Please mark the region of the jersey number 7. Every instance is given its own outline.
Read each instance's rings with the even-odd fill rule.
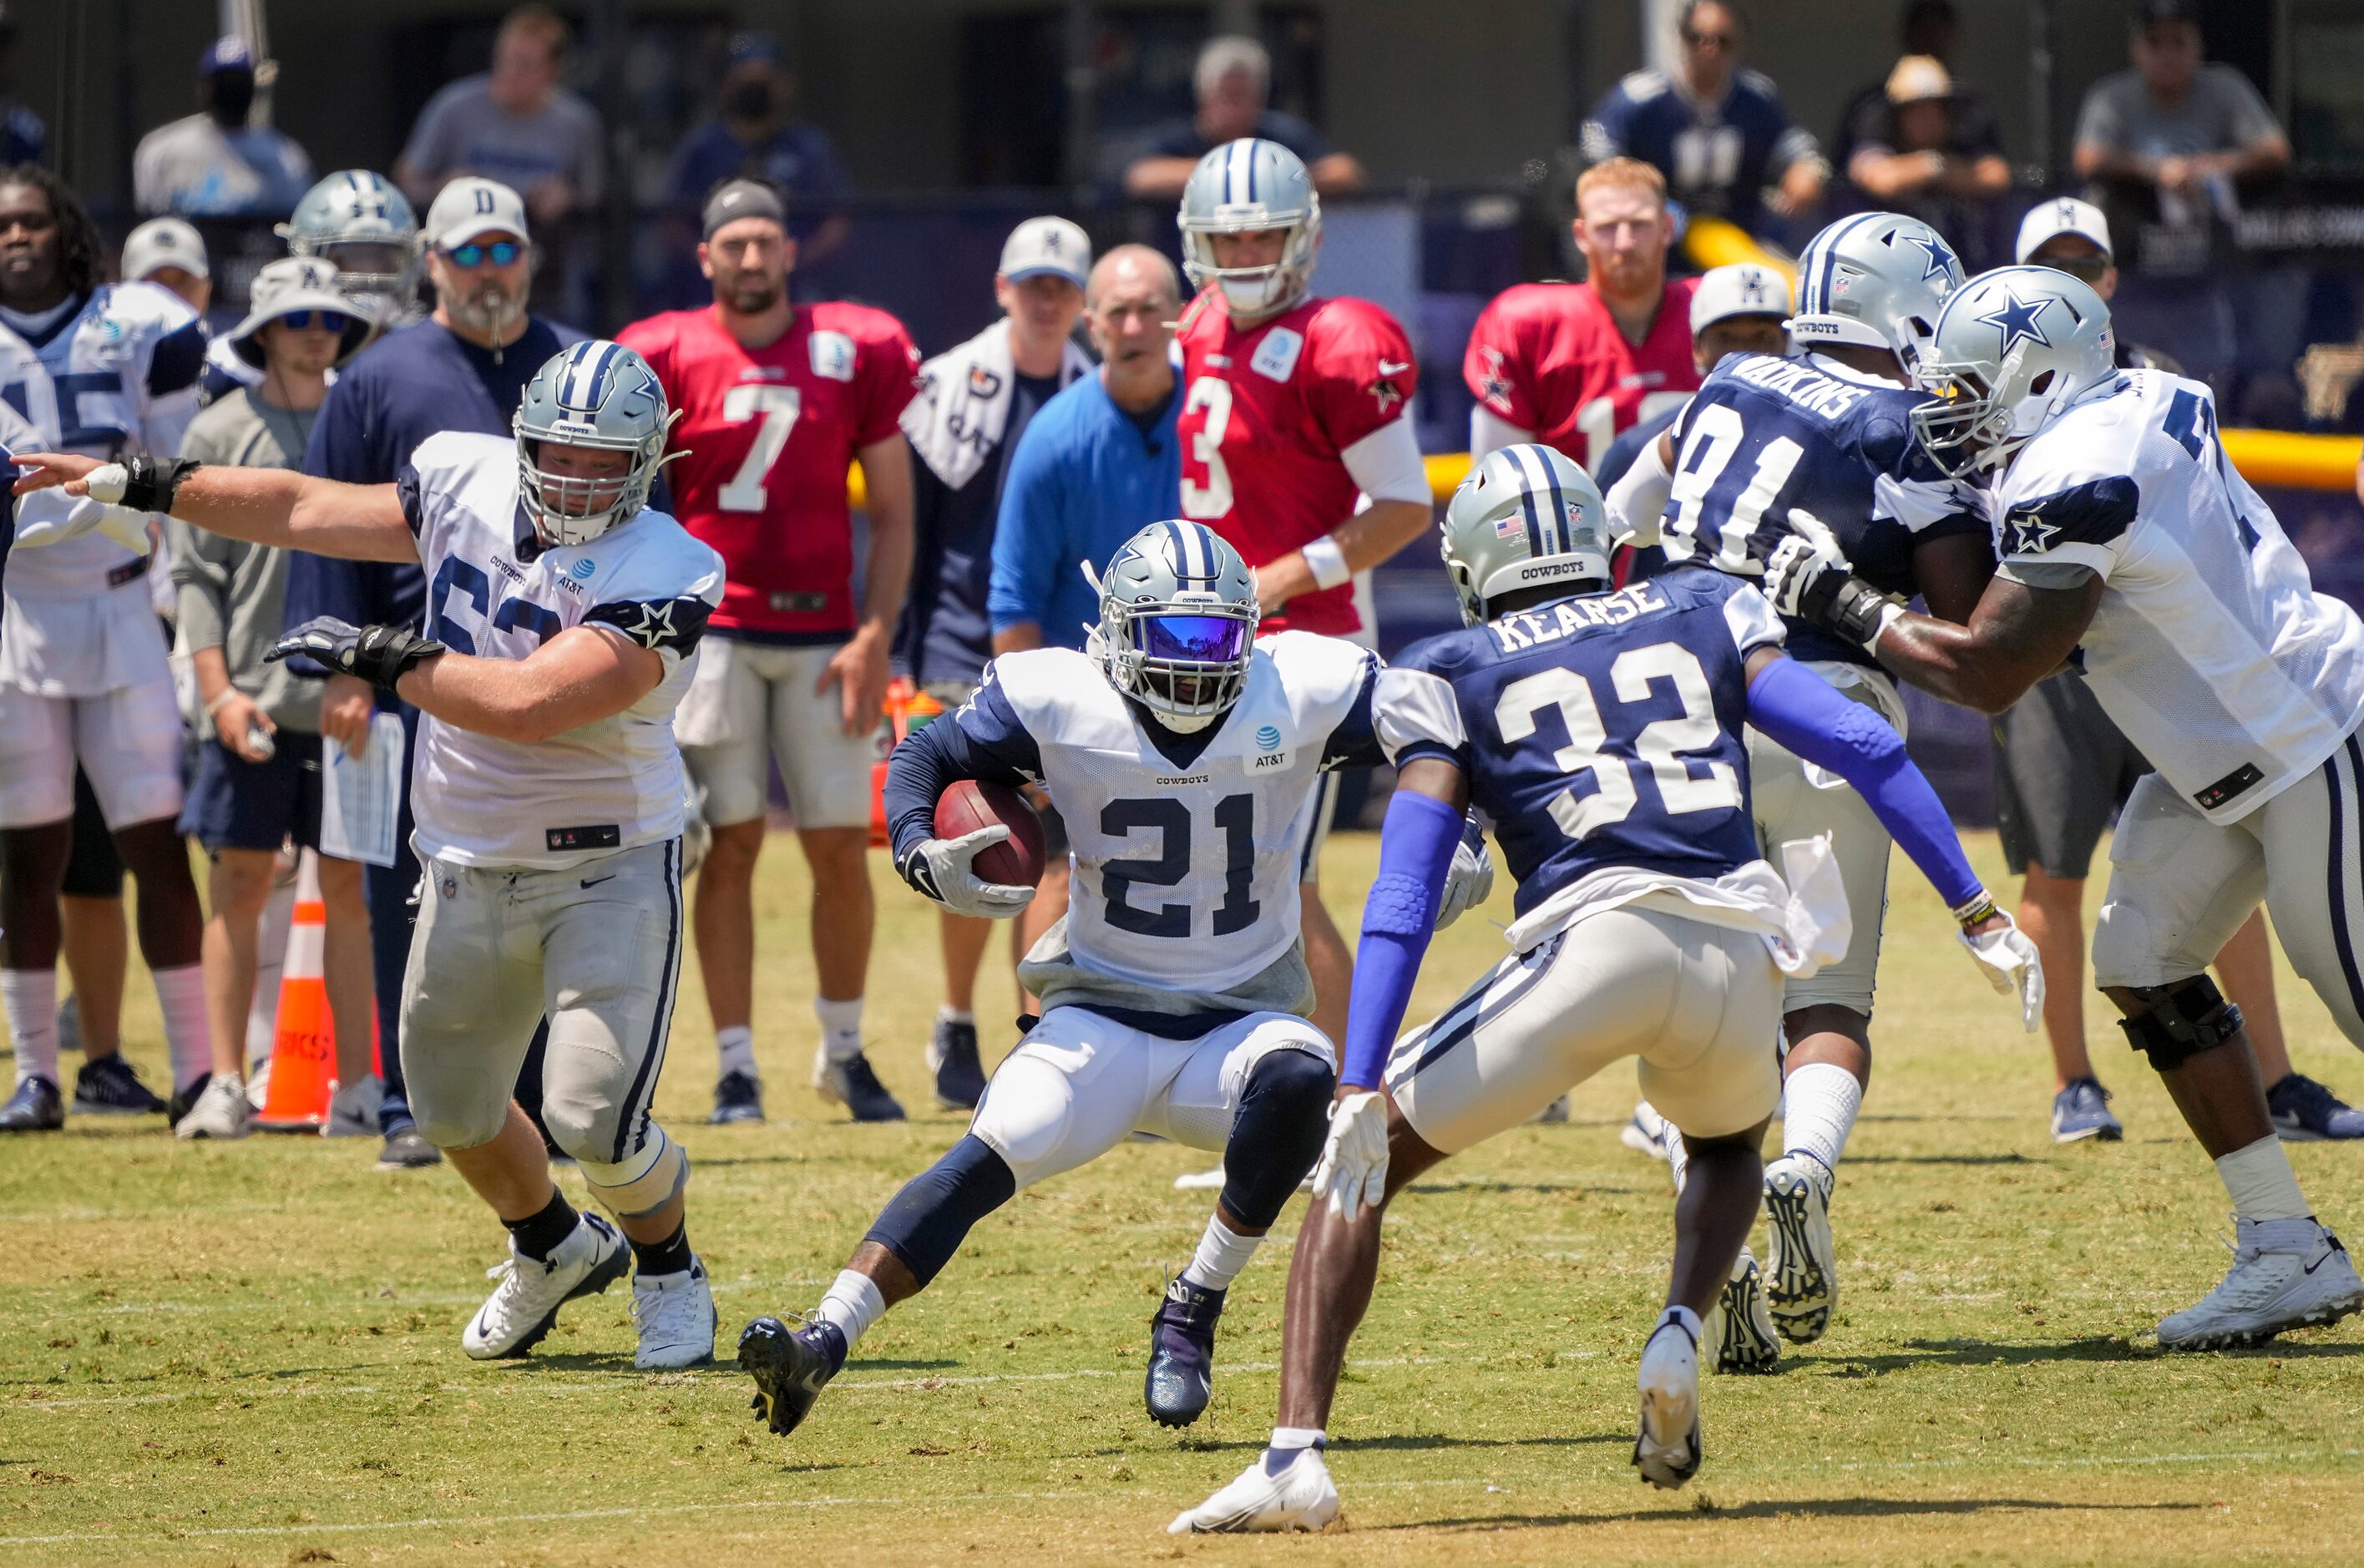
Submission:
[[[720,490],[717,500],[721,510],[732,512],[763,512],[766,497],[764,480],[783,453],[800,413],[800,393],[796,387],[752,383],[730,387],[723,398],[723,417],[736,424],[760,418],[761,425],[737,473]]]
[[[1611,667],[1611,684],[1619,703],[1630,706],[1649,701],[1656,683],[1669,682],[1683,708],[1681,716],[1654,720],[1632,735],[1629,748],[1647,767],[1668,815],[1740,808],[1743,799],[1735,771],[1729,763],[1686,757],[1685,752],[1714,745],[1723,734],[1705,673],[1694,652],[1675,642],[1663,642],[1624,651]],[[1595,791],[1579,797],[1572,788],[1561,790],[1545,809],[1571,840],[1627,818],[1640,800],[1630,760],[1609,749],[1611,735],[1589,682],[1575,670],[1556,665],[1505,686],[1496,705],[1495,718],[1502,744],[1513,747],[1537,735],[1536,716],[1556,708],[1569,740],[1552,757],[1562,774],[1590,773]],[[1705,774],[1692,773],[1693,765],[1704,765]]]

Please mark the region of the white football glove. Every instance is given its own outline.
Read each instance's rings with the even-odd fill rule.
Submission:
[[[1482,905],[1490,897],[1495,877],[1494,866],[1482,838],[1474,845],[1466,839],[1456,845],[1433,929],[1444,929],[1469,909]]]
[[[2016,992],[2021,1006],[2024,1030],[2032,1033],[2038,1028],[2046,995],[2046,983],[2039,953],[2032,940],[2017,929],[2009,915],[1997,911],[2004,924],[1978,936],[1962,930],[1957,938],[1996,993],[2007,995]]]
[[[1387,1098],[1377,1091],[1363,1091],[1333,1103],[1327,1139],[1310,1179],[1316,1201],[1326,1197],[1342,1218],[1351,1223],[1362,1205],[1376,1207],[1384,1195],[1388,1158]]]
[[[15,544],[26,548],[45,548],[98,532],[136,554],[148,554],[151,547],[149,515],[90,497],[66,497],[60,492],[44,491],[19,500]],[[42,496],[52,496],[63,506],[38,504]]]
[[[1766,562],[1763,592],[1778,612],[1787,617],[1807,617],[1813,588],[1827,574],[1834,573],[1842,578],[1851,572],[1851,564],[1832,541],[1827,542],[1793,532],[1772,550]]]
[[[914,887],[956,914],[987,919],[1011,917],[1026,907],[1035,895],[1036,888],[985,882],[974,873],[971,862],[981,851],[1009,837],[1009,828],[996,823],[950,840],[931,838],[916,846],[900,872]]]

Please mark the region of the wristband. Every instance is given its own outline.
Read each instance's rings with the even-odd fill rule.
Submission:
[[[194,461],[178,460],[162,464],[145,455],[132,457],[121,464],[126,473],[119,505],[135,511],[169,515],[179,483],[201,465]]]
[[[1957,924],[1966,930],[1993,917],[1999,912],[1990,894],[1982,886],[1972,897],[1953,907],[1951,912]]]
[[[1319,589],[1333,589],[1350,581],[1353,573],[1334,536],[1323,535],[1302,547],[1300,552]]]
[[[1875,654],[1879,636],[1905,612],[1894,601],[1858,578],[1849,575],[1837,586],[1825,615],[1815,617],[1833,630]]]
[[[203,710],[205,717],[210,719],[232,698],[240,695],[234,685],[226,685],[222,691],[207,701]]]

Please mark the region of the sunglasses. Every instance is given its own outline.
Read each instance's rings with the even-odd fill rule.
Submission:
[[[1694,49],[1714,48],[1723,50],[1730,50],[1735,47],[1736,40],[1732,34],[1723,33],[1685,32],[1682,36],[1684,43]]]
[[[316,309],[290,313],[276,318],[289,328],[299,331],[318,329],[341,335],[348,328],[351,319],[348,315],[334,311]]]
[[[486,244],[471,242],[444,250],[441,254],[461,269],[472,270],[488,263],[498,268],[513,264],[524,252],[524,245],[516,241],[504,240]]]
[[[2036,263],[2068,274],[2089,284],[2096,284],[2111,269],[2113,262],[2109,255],[2100,254],[2066,258],[2047,258]]]

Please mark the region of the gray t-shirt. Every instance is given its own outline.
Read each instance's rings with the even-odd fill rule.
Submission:
[[[572,93],[558,90],[540,113],[513,116],[492,100],[488,76],[480,74],[457,81],[435,94],[420,115],[400,156],[419,176],[439,181],[465,173],[487,177],[511,186],[523,196],[548,177],[563,177],[574,186],[578,205],[588,207],[598,200],[603,174],[601,119],[590,106]]]
[[[221,648],[232,685],[256,701],[277,727],[298,732],[318,732],[323,687],[318,681],[296,677],[285,663],[265,663],[263,658],[282,632],[289,554],[286,550],[224,538],[176,518],[168,520],[179,650],[184,653],[206,647]],[[244,467],[296,468],[308,441],[318,410],[292,410],[262,403],[244,387],[218,398],[192,419],[178,456],[198,462]]]
[[[162,126],[140,139],[134,155],[134,204],[142,214],[172,213],[198,217],[285,217],[313,182],[313,167],[303,149],[282,132],[267,127],[225,130],[209,115],[199,114]]]
[[[2181,102],[2171,107],[2159,104],[2137,71],[2127,70],[2102,79],[2089,92],[2080,115],[2076,139],[2148,158],[2236,150],[2280,130],[2257,89],[2236,69],[2225,64],[2202,63]]]

